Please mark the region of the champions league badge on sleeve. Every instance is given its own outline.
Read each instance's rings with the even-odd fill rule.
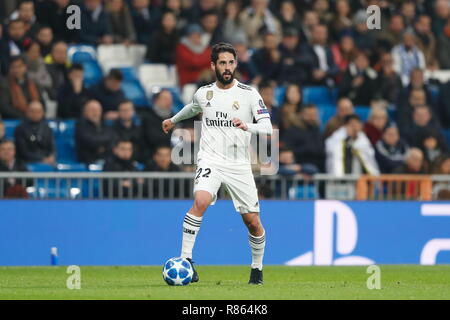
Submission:
[[[262,99],[259,99],[259,105],[262,109],[266,109],[266,107]]]

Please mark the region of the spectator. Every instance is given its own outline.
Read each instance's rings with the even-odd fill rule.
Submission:
[[[280,62],[281,73],[279,79],[279,83],[283,85],[290,83],[302,84],[307,82],[308,78],[307,70],[308,68],[308,59],[304,57],[305,47],[300,42],[297,29],[285,29],[283,32],[283,36],[282,41],[279,47],[279,51],[281,55]]]
[[[68,80],[59,90],[57,99],[58,103],[57,112],[58,118],[65,119],[73,119],[81,117],[82,110],[82,106],[86,103],[89,98],[89,93],[87,89],[83,84],[84,72],[83,65],[75,63],[69,68],[68,73]]]
[[[47,69],[51,77],[53,86],[53,90],[51,91],[50,98],[56,101],[57,97],[58,90],[66,84],[68,80],[67,75],[68,70],[70,66],[67,53],[68,47],[65,42],[56,42],[52,47],[51,54],[44,59],[47,65]]]
[[[40,46],[38,42],[33,41],[24,49],[26,49],[24,57],[27,63],[28,75],[31,80],[35,82],[41,92],[46,92],[50,97],[53,92],[53,84],[52,79],[45,63],[41,55]]]
[[[171,161],[171,150],[170,146],[160,146],[156,148],[156,149],[151,161],[149,161],[143,171],[154,172],[179,172],[180,168]]]
[[[354,61],[349,64],[347,71],[344,74],[340,89],[340,97],[347,97],[352,100],[353,104],[369,106],[371,102],[377,95],[377,91],[378,83],[377,79],[378,75],[370,66],[368,57],[362,52],[356,54]]]
[[[13,142],[9,140],[0,141],[0,172],[27,172],[28,170],[25,164],[16,159],[16,150],[15,146]],[[32,181],[28,180],[10,178],[8,179],[2,179],[2,186],[0,187],[3,191],[3,196],[6,198],[29,198],[25,188],[32,185]]]
[[[9,52],[9,47],[8,40],[4,33],[3,25],[0,22],[0,75],[6,75],[7,73],[8,68]]]
[[[440,130],[440,126],[434,118],[429,107],[425,105],[415,107],[413,111],[412,122],[410,125],[404,127],[402,135],[411,146],[418,147],[420,146],[420,137],[428,130]],[[437,133],[439,143],[443,143],[444,139],[441,133]]]
[[[327,138],[325,142],[326,150],[326,163],[327,173],[336,176],[342,176],[346,174],[366,174],[375,175],[379,174],[378,164],[375,159],[375,153],[373,148],[365,134],[363,133],[361,121],[357,115],[350,115],[345,117],[344,126],[333,133],[331,137]]]
[[[278,20],[268,8],[269,0],[251,0],[250,6],[244,9],[240,16],[241,21],[243,21],[244,28],[249,42],[248,41],[250,47],[256,49],[260,49],[263,45],[262,39],[261,35],[268,33],[273,34],[275,37],[277,42],[279,42],[281,38],[281,26]]]
[[[109,13],[111,25],[111,32],[114,44],[116,43],[128,45],[132,43],[135,43],[137,39],[132,17],[129,10],[127,3],[124,2],[124,0],[107,0],[107,12]]]
[[[392,173],[397,174],[423,174],[426,172],[423,153],[420,149],[416,148],[412,148],[408,150],[408,151],[405,157],[404,163],[395,169],[394,169]],[[410,192],[407,194],[411,194]]]
[[[294,126],[301,127],[301,120],[298,113],[302,105],[302,94],[301,90],[299,86],[295,84],[291,84],[286,87],[286,92],[284,101],[282,106],[280,109],[281,117],[279,122],[281,138],[282,140],[286,130]]]
[[[437,130],[433,129],[426,129],[428,130],[423,130],[418,138],[419,143],[419,147],[422,151],[424,155],[424,160],[427,164],[427,168],[431,168],[435,166],[435,162],[447,151],[447,147],[445,143],[438,134]]]
[[[102,106],[97,100],[89,100],[84,106],[82,116],[76,123],[75,132],[75,142],[78,161],[83,163],[90,164],[98,161],[105,160],[109,153],[113,137],[113,134],[110,128],[105,125],[102,120]]]
[[[316,25],[312,31],[312,42],[307,48],[307,53],[311,57],[310,68],[310,85],[323,85],[334,86],[334,77],[338,74],[339,70],[335,63],[330,47],[328,45],[328,28],[324,25]]]
[[[243,21],[239,18],[239,14],[241,11],[241,6],[240,1],[236,0],[230,0],[225,3],[224,8],[224,16],[222,20],[222,26],[223,35],[226,41],[230,43],[234,43],[239,42],[245,44],[247,43],[247,39],[245,31],[243,25]]]
[[[150,42],[147,45],[147,49],[146,58],[152,63],[162,63],[166,64],[171,65],[175,64],[176,60],[176,48],[179,38],[179,34],[176,28],[177,21],[174,13],[170,11],[166,11],[162,16],[161,21],[161,27],[152,34]]]
[[[15,19],[17,20],[11,20],[8,25],[8,42],[7,46],[8,54],[8,59],[11,59],[13,57],[18,56],[22,54],[24,50],[24,46],[32,40],[26,35],[25,23],[21,20]]]
[[[133,145],[133,159],[139,161],[143,161],[143,155],[142,157],[143,147],[143,135],[141,125],[139,119],[137,118],[134,106],[132,102],[128,100],[124,100],[119,106],[118,111],[119,117],[114,123],[112,127],[113,132],[115,133],[116,139],[130,141]]]
[[[436,47],[437,43],[436,38],[433,33],[431,29],[431,20],[429,16],[421,14],[416,20],[414,24],[414,28],[416,36],[417,44],[418,49],[423,52],[425,59],[425,63],[429,68],[436,69],[438,68],[436,53]]]
[[[36,41],[40,44],[41,50],[41,57],[45,57],[51,54],[51,51],[53,46],[54,38],[54,34],[51,28],[47,26],[42,26],[37,32],[36,37]]]
[[[404,140],[400,137],[398,129],[395,125],[388,125],[384,130],[381,139],[376,142],[375,147],[375,151],[376,159],[380,169],[380,172],[384,174],[391,174],[393,170],[400,166],[404,162],[406,154],[408,151],[408,146]]]
[[[181,88],[186,84],[191,83],[195,83],[199,80],[201,72],[210,70],[210,59],[211,49],[208,44],[207,39],[202,37],[203,32],[200,26],[196,25],[190,25],[187,29],[186,36],[182,37],[180,43],[177,44],[176,51],[176,63],[179,79],[179,84]]]
[[[449,56],[450,48],[450,18],[449,18],[441,34],[438,39],[437,48],[437,56],[439,61],[439,65],[441,69],[446,69],[446,70],[450,69],[450,54]]]
[[[284,32],[291,29],[295,30],[299,34],[302,27],[301,24],[301,19],[298,13],[294,3],[292,0],[283,0],[280,5],[278,17],[281,24],[282,30]],[[304,39],[305,41],[308,39]]]
[[[35,14],[34,0],[23,0],[19,3],[17,11],[13,12],[10,17],[12,20],[17,19],[23,21],[25,28],[26,35],[33,38],[36,32],[39,27]]]
[[[443,154],[445,155],[440,156],[438,160],[436,161],[434,166],[432,169],[432,174],[449,175],[450,175],[450,156],[447,154]],[[448,185],[446,182],[445,185],[448,189]]]
[[[225,41],[221,27],[219,25],[219,17],[218,12],[212,10],[204,13],[201,17],[200,24],[203,29],[204,33],[203,33],[202,37],[204,37],[211,47],[212,45]]]
[[[260,84],[259,88],[258,88],[264,104],[269,111],[272,125],[274,128],[278,128],[279,124],[279,111],[278,106],[274,105],[276,104],[275,100],[273,83],[269,82],[270,81],[265,81]]]
[[[157,24],[159,20],[160,13],[154,8],[150,8],[150,0],[132,0],[131,14],[133,19],[134,26],[137,36],[137,43],[145,45],[149,43],[151,35],[156,28]]]
[[[293,175],[300,174],[302,171],[302,167],[300,164],[296,163],[293,151],[290,149],[284,148],[279,150],[279,167],[278,174],[281,175]]]
[[[383,131],[386,126],[388,122],[388,115],[386,109],[382,107],[372,107],[369,116],[368,121],[364,124],[364,128],[363,130],[366,135],[369,139],[373,146],[375,145],[382,135]]]
[[[219,1],[213,0],[198,0],[192,5],[187,8],[185,4],[180,4],[180,7],[184,5],[185,7],[186,14],[190,23],[198,23],[201,19],[202,16],[207,12],[219,10],[221,4]]]
[[[17,126],[14,132],[15,141],[17,148],[17,155],[20,160],[27,163],[45,163],[51,165],[55,165],[55,158],[56,148],[53,133],[44,119],[44,110],[42,104],[37,101],[30,103],[28,108],[26,111],[26,119],[24,119],[22,123]]]
[[[350,62],[354,60],[355,53],[355,44],[353,38],[349,35],[343,35],[340,39],[338,43],[336,43],[331,46],[331,50],[333,55],[333,58],[339,70],[339,74],[337,76],[337,81],[339,84],[342,80],[342,76],[348,68]]]
[[[4,118],[20,118],[24,116],[30,102],[35,101],[41,101],[41,96],[39,90],[35,82],[28,78],[27,73],[27,68],[26,63],[23,57],[20,56],[11,58],[9,74],[7,79],[0,79],[0,115]]]
[[[247,83],[252,83],[256,85],[261,81],[261,77],[257,73],[257,68],[252,58],[251,57],[252,55],[246,44],[244,37],[242,40],[236,39],[237,42],[233,43],[233,45],[237,53],[238,65],[237,63],[236,76],[240,82]]]
[[[135,163],[133,160],[133,145],[131,141],[123,140],[118,140],[115,144],[112,150],[112,155],[108,157],[103,168],[103,172],[134,172],[138,171]],[[139,183],[143,183],[142,179],[112,179],[112,184],[111,181],[103,184],[103,191],[106,196],[117,198],[126,198],[135,196],[137,193]]]
[[[105,120],[116,120],[118,117],[118,112],[117,112],[119,104],[125,100],[126,100],[125,94],[121,88],[123,79],[123,75],[121,71],[117,69],[111,69],[107,76],[98,84],[90,88],[89,92],[90,98],[99,101],[102,106]]]
[[[390,51],[394,47],[398,45],[402,42],[403,35],[405,31],[405,22],[403,18],[400,14],[395,14],[390,17],[389,26],[387,29],[382,29],[379,35],[378,40],[378,44],[385,49]]]
[[[318,111],[315,105],[304,105],[300,111],[298,124],[290,127],[283,136],[283,141],[286,147],[290,149],[294,152],[295,158],[297,163],[301,164],[301,167],[308,168],[308,172],[316,173],[322,171],[323,172],[325,151],[323,137],[320,131],[320,121],[318,115]]]
[[[450,128],[450,80],[446,83],[441,85],[440,89],[439,102],[439,106],[437,114],[443,126],[448,129]]]
[[[381,55],[380,60],[380,69],[378,73],[378,86],[379,96],[382,100],[386,101],[390,104],[393,105],[397,103],[402,89],[402,84],[401,79],[394,69],[393,64],[393,60],[392,56],[390,52],[386,52]]]
[[[337,130],[343,126],[345,117],[354,113],[354,109],[353,104],[350,99],[344,97],[338,100],[336,108],[336,115],[329,119],[325,127],[324,134],[324,138],[328,138]]]
[[[170,135],[166,135],[161,129],[161,124],[163,120],[173,116],[172,108],[173,106],[173,99],[169,90],[162,90],[153,97],[153,107],[143,119],[143,124],[142,126],[143,130],[146,154],[142,155],[148,158],[152,156],[156,150],[157,146],[161,145],[170,146]]]
[[[352,29],[353,23],[351,16],[351,8],[348,0],[337,0],[335,3],[335,13],[330,23],[330,27],[331,33],[334,39],[338,39],[341,34],[348,31]]]
[[[4,122],[0,119],[0,143],[5,140],[5,135],[6,131],[5,130],[5,126]]]
[[[409,85],[410,79],[409,75],[414,68],[425,69],[426,65],[425,57],[423,53],[416,45],[416,41],[414,33],[410,31],[406,31],[403,35],[401,44],[395,46],[392,50],[392,54],[394,61],[394,70],[401,76],[402,82],[405,87]]]
[[[412,0],[405,0],[407,1],[403,1],[400,5],[400,13],[402,16],[404,20],[407,27],[412,27],[414,23],[414,20],[416,16],[416,5],[414,1]]]
[[[302,20],[300,38],[304,41],[312,44],[312,40],[313,36],[312,37],[313,30],[320,22],[318,14],[315,11],[311,10],[306,10],[303,14],[303,18]]]
[[[84,0],[84,3],[81,7],[81,23],[82,27],[79,31],[79,42],[92,45],[103,44],[112,44],[113,41],[110,16],[104,8],[102,4],[102,0]]]
[[[436,0],[434,3],[434,11],[432,19],[432,28],[434,35],[438,38],[440,37],[443,32],[445,26],[447,22],[450,17],[450,5],[447,0]]]
[[[70,0],[45,0],[36,3],[36,14],[39,24],[44,27],[39,28],[38,34],[43,29],[52,31],[52,39],[54,34],[55,41],[64,41],[68,43],[74,42],[76,40],[77,30],[71,30],[66,27],[68,18],[72,15],[67,12],[68,7],[72,4]],[[46,47],[42,49],[44,50],[46,55],[50,53],[50,47]]]
[[[281,61],[281,53],[278,47],[277,39],[275,35],[270,33],[266,33],[263,37],[263,47],[256,51],[252,57],[252,59],[257,69],[258,73],[261,77],[262,81],[266,81],[271,80],[278,81],[280,77]]]
[[[318,14],[320,21],[327,25],[330,24],[331,21],[333,17],[332,13],[330,11],[329,5],[329,1],[327,0],[314,0],[312,4],[312,9]]]
[[[378,34],[377,30],[372,30],[368,28],[368,18],[367,14],[365,10],[359,10],[354,16],[353,20],[354,24],[352,31],[352,35],[354,39],[356,47],[367,54],[371,54],[374,50],[379,49],[375,46],[376,44],[376,35]]]

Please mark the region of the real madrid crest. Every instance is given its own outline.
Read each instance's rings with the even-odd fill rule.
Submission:
[[[211,100],[213,97],[213,92],[214,91],[211,90],[207,91],[207,92],[206,96],[207,100]]]
[[[238,110],[240,107],[238,101],[234,101],[233,105],[232,106],[233,111],[234,110]]]

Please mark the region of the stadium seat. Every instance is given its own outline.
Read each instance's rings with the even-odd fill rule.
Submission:
[[[148,103],[147,97],[144,90],[138,81],[132,80],[124,80],[122,83],[122,89],[124,92],[126,97],[133,102],[136,107],[148,107],[149,105],[149,101]]]
[[[326,124],[330,118],[334,116],[336,112],[336,105],[332,104],[317,104],[319,115],[319,117],[322,131],[325,128]]]
[[[53,172],[55,171],[55,167],[51,165],[43,163],[28,163],[27,166],[28,170],[32,172]]]
[[[303,102],[307,104],[309,103],[320,104],[335,104],[337,99],[337,89],[330,89],[326,87],[304,87],[303,90]]]
[[[96,51],[94,47],[90,45],[74,45],[69,47],[68,52],[68,56],[70,61],[74,63],[77,62],[77,63],[81,63],[89,61],[96,61],[97,57],[97,55]]]
[[[445,129],[444,131],[443,129],[443,134],[446,140],[448,145],[450,145],[450,129]]]
[[[21,120],[3,120],[3,122],[5,126],[5,137],[9,139],[13,139],[14,137],[14,131],[16,127],[20,124]]]
[[[75,120],[67,120],[65,121],[59,121],[59,128],[58,132],[56,136],[57,158],[57,162],[69,163],[73,163],[77,161],[76,153],[75,148]]]
[[[284,86],[279,86],[275,88],[275,90],[274,94],[275,98],[276,106],[280,107],[283,105],[285,98],[286,91],[286,87]]]
[[[370,106],[354,106],[355,114],[356,114],[360,117],[363,122],[366,122],[369,116],[370,110],[371,110]]]
[[[56,167],[57,171],[60,172],[86,172],[88,171],[85,164],[83,163],[58,163]]]
[[[98,48],[98,61],[102,68],[104,73],[106,73],[113,68],[128,67],[137,67],[143,63],[146,52],[146,47],[142,45],[135,45],[127,46],[119,44],[115,44],[113,45],[100,45]]]
[[[102,69],[101,69],[99,64],[95,61],[83,61],[82,64],[84,68],[84,84],[88,87],[97,83],[102,79],[103,75]]]
[[[117,69],[121,71],[123,75],[125,81],[139,81],[137,74],[136,68],[132,67],[118,67]]]
[[[58,134],[59,130],[59,125],[58,121],[52,120],[51,120],[47,121],[47,123],[48,125],[52,131],[54,136],[56,136]]]
[[[176,72],[174,66],[168,66],[164,64],[144,64],[139,67],[139,79],[146,92],[147,96],[151,96],[155,91],[159,91],[160,87],[174,87],[177,85]]]

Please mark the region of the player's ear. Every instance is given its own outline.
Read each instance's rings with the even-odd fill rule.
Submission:
[[[210,65],[211,63],[211,69],[215,72],[216,71],[215,68],[216,68],[215,63],[211,61]]]

